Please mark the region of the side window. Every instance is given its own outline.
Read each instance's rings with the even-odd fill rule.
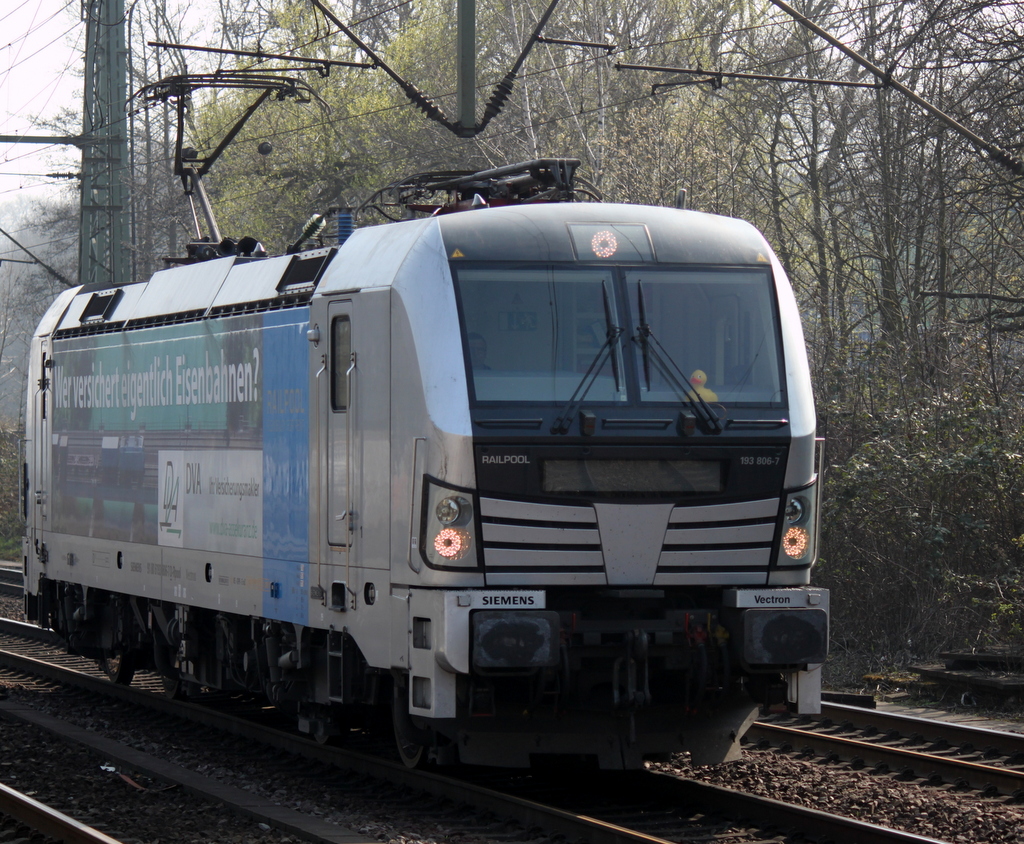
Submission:
[[[331,403],[333,411],[343,411],[347,409],[349,396],[348,385],[348,371],[350,366],[351,350],[351,335],[350,320],[348,316],[338,316],[333,319],[331,326],[331,368],[332,372],[331,393]]]

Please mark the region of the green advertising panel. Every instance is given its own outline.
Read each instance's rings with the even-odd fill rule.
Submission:
[[[252,315],[57,340],[54,345],[52,379],[54,496],[54,529],[72,534],[164,545],[172,535],[160,531],[159,525],[168,520],[161,508],[159,485],[169,466],[188,468],[181,455],[205,455],[202,466],[221,466],[213,475],[224,478],[244,468],[250,475],[261,471],[263,383],[263,318]],[[220,524],[232,524],[237,514],[218,506],[204,522],[195,518],[190,531],[204,540],[196,547],[260,555],[260,539],[246,536],[247,542],[224,536]],[[245,524],[260,524],[253,514],[245,513]],[[215,525],[199,535],[199,524]],[[230,495],[210,501],[231,501]]]
[[[261,322],[257,316],[235,318],[148,329],[126,334],[120,333],[76,338],[57,344],[53,352],[54,429],[91,430],[185,429],[224,430],[237,426],[259,427],[261,376]]]

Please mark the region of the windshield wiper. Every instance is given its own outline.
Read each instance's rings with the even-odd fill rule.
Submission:
[[[638,329],[642,351],[642,357],[643,371],[647,390],[650,391],[651,387],[650,360],[650,344],[649,340],[653,333],[647,321],[645,299],[641,283],[638,278],[638,310],[640,322]]]
[[[614,350],[624,329],[613,323],[611,306],[606,283],[602,281],[602,290],[606,323],[606,340],[596,354],[585,373],[551,428],[551,434],[567,434],[578,407],[582,403],[604,365],[605,358],[610,355],[616,394],[620,389],[620,377],[618,363]]]
[[[633,339],[641,345],[644,376],[647,390],[651,389],[650,369],[652,363],[681,398],[690,405],[712,433],[717,434],[722,433],[724,427],[713,409],[695,388],[683,387],[682,382],[688,381],[679,366],[656,337],[647,321],[645,300],[642,285],[638,279],[638,312],[641,324],[637,327],[637,334]]]

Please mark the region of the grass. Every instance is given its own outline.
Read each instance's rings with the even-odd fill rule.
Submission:
[[[22,556],[22,538],[20,535],[16,537],[0,537],[0,560],[15,561],[21,560]]]

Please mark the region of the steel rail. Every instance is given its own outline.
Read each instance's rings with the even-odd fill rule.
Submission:
[[[33,624],[6,618],[0,618],[0,633],[4,633],[23,637],[45,645],[58,646],[63,646],[63,641],[57,634],[52,631],[41,628]]]
[[[837,724],[848,721],[859,728],[869,726],[883,731],[898,730],[921,735],[934,741],[944,739],[956,744],[971,743],[980,748],[995,747],[1008,756],[1019,752],[1024,754],[1024,733],[992,729],[970,724],[885,711],[841,704],[822,703],[820,719],[828,718]]]
[[[462,780],[433,773],[408,769],[404,765],[353,751],[314,744],[308,738],[249,723],[242,719],[196,704],[163,698],[153,693],[114,684],[103,678],[83,674],[33,658],[0,649],[0,664],[62,682],[187,719],[193,722],[268,745],[274,748],[438,797],[463,802],[516,820],[527,828],[538,826],[564,835],[571,840],[584,839],[593,844],[671,844],[664,840],[602,821],[499,792]]]
[[[0,813],[13,817],[33,830],[49,837],[68,844],[122,844],[119,840],[111,837],[47,806],[25,795],[0,783]]]
[[[913,775],[938,784],[947,782],[991,793],[1011,794],[1024,793],[1024,772],[938,755],[924,751],[906,749],[873,742],[825,734],[811,730],[758,722],[746,734],[753,741],[759,737],[777,746],[789,745],[793,750],[857,762],[864,766],[876,766],[881,771]]]
[[[343,748],[320,746],[305,737],[255,724],[199,704],[171,700],[155,693],[115,684],[103,678],[56,666],[38,659],[0,650],[0,664],[80,687],[262,743],[270,747],[438,797],[458,801],[514,819],[527,828],[538,826],[572,840],[584,839],[590,844],[670,844],[665,840],[603,820],[497,791],[467,780],[435,773],[407,769],[404,765]],[[933,839],[726,788],[651,772],[641,772],[643,791],[665,796],[677,807],[681,801],[704,808],[714,807],[730,818],[744,818],[752,825],[773,825],[830,836],[837,844],[943,844]],[[32,626],[0,624],[0,628],[17,630],[19,635],[27,635]]]
[[[22,569],[20,565],[0,565],[0,594],[14,596],[19,596],[24,594],[24,577]]]
[[[939,840],[904,831],[876,825],[806,807],[796,806],[777,800],[731,789],[687,780],[681,780],[665,775],[659,776],[676,781],[673,786],[683,798],[734,817],[738,815],[757,819],[758,824],[771,823],[783,829],[798,830],[808,836],[827,839],[838,844],[845,842],[849,844],[944,844]]]

